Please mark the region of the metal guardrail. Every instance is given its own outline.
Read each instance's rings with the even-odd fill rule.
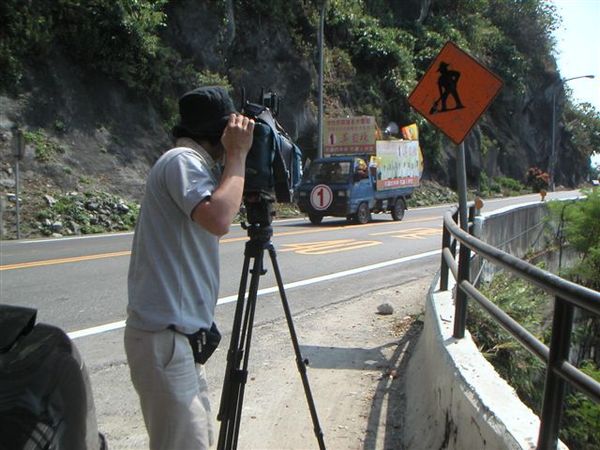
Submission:
[[[469,205],[468,224],[458,226],[458,207],[453,208],[445,214],[443,222],[442,255],[440,281],[440,288],[443,292],[448,289],[449,270],[456,280],[457,285],[454,322],[454,338],[464,338],[467,314],[467,304],[469,296],[490,314],[493,319],[516,339],[521,345],[546,364],[546,376],[537,446],[538,450],[556,449],[565,394],[566,382],[582,392],[595,402],[600,403],[600,383],[587,375],[568,362],[571,339],[574,307],[578,307],[600,317],[600,293],[564,279],[528,263],[480,240],[472,235],[473,221],[476,211],[474,205]],[[476,289],[470,280],[470,270],[471,250],[483,258],[530,282],[555,297],[551,339],[549,348]],[[460,242],[458,263],[456,263],[456,242]]]

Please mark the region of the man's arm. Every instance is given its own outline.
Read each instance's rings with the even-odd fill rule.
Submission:
[[[245,116],[238,114],[231,114],[221,140],[222,144],[225,150],[226,164],[219,184],[210,197],[197,205],[192,214],[192,219],[211,233],[220,237],[228,233],[231,224],[240,207],[243,193],[246,157],[252,144],[254,125],[254,121]]]

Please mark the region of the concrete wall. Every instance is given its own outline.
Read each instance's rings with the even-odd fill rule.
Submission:
[[[425,326],[408,368],[406,393],[407,415],[405,423],[406,448],[413,450],[438,449],[468,450],[473,449],[535,449],[539,428],[539,418],[520,401],[513,388],[505,382],[477,349],[468,332],[463,340],[453,339],[454,295],[454,286],[451,282],[450,291],[440,292],[437,279],[432,285],[426,301]],[[537,223],[542,220],[544,205],[537,203],[503,211],[479,220],[478,231],[484,240],[488,240],[520,256],[529,248],[524,238],[514,236],[528,235],[530,240],[538,236],[534,231]],[[559,448],[566,449],[561,442]]]
[[[547,212],[546,202],[532,202],[498,210],[491,214],[484,214],[475,218],[473,234],[481,240],[511,255],[521,258],[529,251],[540,251],[547,246],[550,227],[546,222]],[[489,281],[499,269],[495,266],[477,257],[472,263],[471,270],[473,281]]]
[[[514,256],[521,257],[532,247],[537,250],[541,250],[545,244],[542,234],[547,214],[547,204],[543,202],[532,202],[496,210],[492,213],[485,213],[475,218],[475,227],[474,234],[481,240]]]

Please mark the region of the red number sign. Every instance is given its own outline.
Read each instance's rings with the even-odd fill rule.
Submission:
[[[310,202],[313,208],[320,211],[325,210],[331,205],[333,198],[333,193],[329,186],[321,184],[314,187],[311,192],[310,198]]]

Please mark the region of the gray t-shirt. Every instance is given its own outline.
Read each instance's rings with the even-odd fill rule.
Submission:
[[[211,328],[219,289],[219,269],[218,238],[192,220],[191,215],[195,207],[203,200],[210,197],[217,185],[220,173],[212,158],[194,141],[184,138],[177,141],[178,146],[163,154],[153,167],[147,179],[145,193],[134,235],[128,278],[128,325],[141,330],[158,331],[173,325],[181,332],[192,333],[201,328]]]

